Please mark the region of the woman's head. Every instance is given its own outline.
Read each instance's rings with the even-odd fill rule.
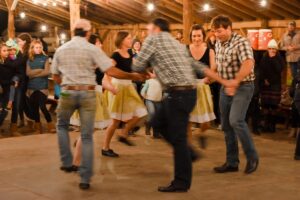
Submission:
[[[278,45],[276,41],[276,40],[273,39],[269,41],[268,46],[268,55],[271,57],[277,56],[276,55],[278,51]]]
[[[201,25],[197,24],[196,24],[191,27],[190,36],[190,42],[196,45],[198,45],[204,42],[205,40],[206,34],[204,29]]]
[[[0,43],[0,61],[3,62],[4,62],[5,58],[6,60],[8,56],[9,55],[8,48],[5,43]]]
[[[134,41],[133,39],[132,48],[134,51],[140,51],[141,47],[141,45],[142,45],[140,40],[136,39]]]
[[[36,40],[32,41],[32,42],[30,46],[29,56],[31,60],[33,60],[35,55],[37,55],[44,54],[43,50],[43,46],[41,41],[37,40]]]
[[[24,33],[20,34],[17,38],[17,42],[22,53],[24,54],[28,54],[30,47],[30,43],[31,45],[32,40],[31,36],[27,33]]]
[[[88,41],[92,44],[96,45],[96,46],[101,48],[102,46],[102,40],[100,36],[96,34],[91,34]]]
[[[121,48],[129,48],[127,49],[131,48],[132,42],[132,38],[130,33],[126,31],[120,31],[119,33],[118,31],[115,42],[115,46],[120,49]]]

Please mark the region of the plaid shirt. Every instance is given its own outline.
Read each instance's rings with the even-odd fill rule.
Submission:
[[[232,36],[229,41],[226,42],[222,44],[220,41],[217,41],[215,49],[216,51],[216,58],[217,70],[220,76],[225,79],[229,80],[231,79],[235,79],[235,78],[241,67],[242,63],[248,59],[254,59],[252,49],[247,39],[233,32]],[[255,80],[254,71],[254,66],[252,72],[252,73],[246,77],[243,81],[253,81]]]
[[[62,75],[62,85],[96,85],[96,79],[95,70],[97,67],[104,71],[105,71],[114,65],[112,61],[102,50],[91,44],[84,38],[76,36],[72,38],[73,39],[57,49],[52,62],[51,69],[52,74]]]
[[[159,80],[165,88],[169,87],[180,86],[190,86],[195,84],[195,70],[199,71],[201,72],[205,66],[197,61],[196,63],[188,54],[185,46],[181,44],[176,40],[167,32],[162,32],[148,37],[143,44],[142,48],[140,52],[134,60],[132,67],[133,71],[141,72],[145,72],[150,62],[151,66],[154,66],[154,70]]]

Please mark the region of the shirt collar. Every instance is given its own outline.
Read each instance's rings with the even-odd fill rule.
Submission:
[[[85,37],[75,36],[72,38],[72,41],[87,41]]]

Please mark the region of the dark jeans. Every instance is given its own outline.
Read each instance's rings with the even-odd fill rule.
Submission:
[[[191,185],[192,175],[192,162],[191,157],[192,149],[188,146],[187,135],[187,129],[189,121],[189,116],[195,105],[197,96],[196,90],[192,89],[191,90],[179,91],[168,91],[164,93],[164,96],[161,109],[156,113],[155,118],[156,119],[153,124],[153,128],[154,127],[162,130],[161,134],[162,134],[169,144],[171,144],[173,148],[175,171],[174,179],[172,184],[179,187],[189,189]]]
[[[153,128],[153,136],[159,136],[161,131],[161,130],[154,127],[152,127],[153,121],[157,119],[155,119],[155,115],[160,109],[161,111],[162,103],[163,102],[156,102],[149,100],[146,99],[145,102],[146,108],[147,106],[148,115],[146,124],[146,128],[150,133],[151,128]]]
[[[220,95],[220,91],[221,85],[219,83],[215,82],[211,84],[210,87],[213,98],[214,113],[216,117],[215,122],[215,123],[219,124],[221,123],[220,112],[219,103]]]
[[[258,159],[258,155],[256,151],[255,146],[245,119],[249,104],[253,95],[254,88],[254,84],[245,84],[240,86],[234,96],[228,96],[225,92],[223,87],[221,88],[220,97],[220,104],[222,129],[225,134],[226,149],[227,151],[226,156],[226,160],[227,164],[233,167],[239,165],[239,157],[238,142],[237,138],[239,138],[243,148],[245,154],[248,160],[253,159]]]
[[[294,79],[295,78],[297,74],[297,70],[300,69],[300,65],[299,67],[300,63],[300,60],[299,62],[289,62],[290,68],[291,68],[292,78]]]
[[[34,118],[35,122],[39,123],[40,121],[40,114],[39,110],[41,109],[42,113],[44,114],[45,118],[48,123],[52,121],[51,116],[46,106],[47,98],[47,96],[43,93],[40,91],[34,91],[31,95],[29,101],[30,99],[30,102],[34,116]]]
[[[251,100],[247,114],[247,121],[246,119],[247,123],[250,117],[251,118],[252,126],[252,131],[258,131],[259,129],[261,117],[261,114],[259,102],[259,96],[254,96]]]
[[[10,84],[1,84],[2,89],[2,93],[0,97],[1,104],[1,108],[3,109],[6,109],[9,98],[10,88]]]

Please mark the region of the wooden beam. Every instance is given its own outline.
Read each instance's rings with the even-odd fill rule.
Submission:
[[[70,16],[70,27],[71,33],[73,36],[73,31],[75,22],[80,19],[80,0],[69,0]]]
[[[8,11],[8,38],[10,39],[14,39],[15,37],[15,24],[14,26],[15,22],[14,15],[15,14],[14,10],[11,10],[12,4],[13,4],[13,0],[6,0],[6,3]]]
[[[15,10],[18,3],[18,0],[14,0],[11,6],[10,10],[14,11]]]
[[[271,20],[268,22],[268,26],[271,28],[285,28],[289,25],[287,24],[292,20]],[[297,28],[300,28],[300,19],[296,20],[294,20],[296,23]]]
[[[190,39],[189,38],[189,32],[191,27],[193,23],[192,18],[193,20],[193,2],[190,0],[183,0],[183,33],[184,41],[187,45],[188,44]]]

